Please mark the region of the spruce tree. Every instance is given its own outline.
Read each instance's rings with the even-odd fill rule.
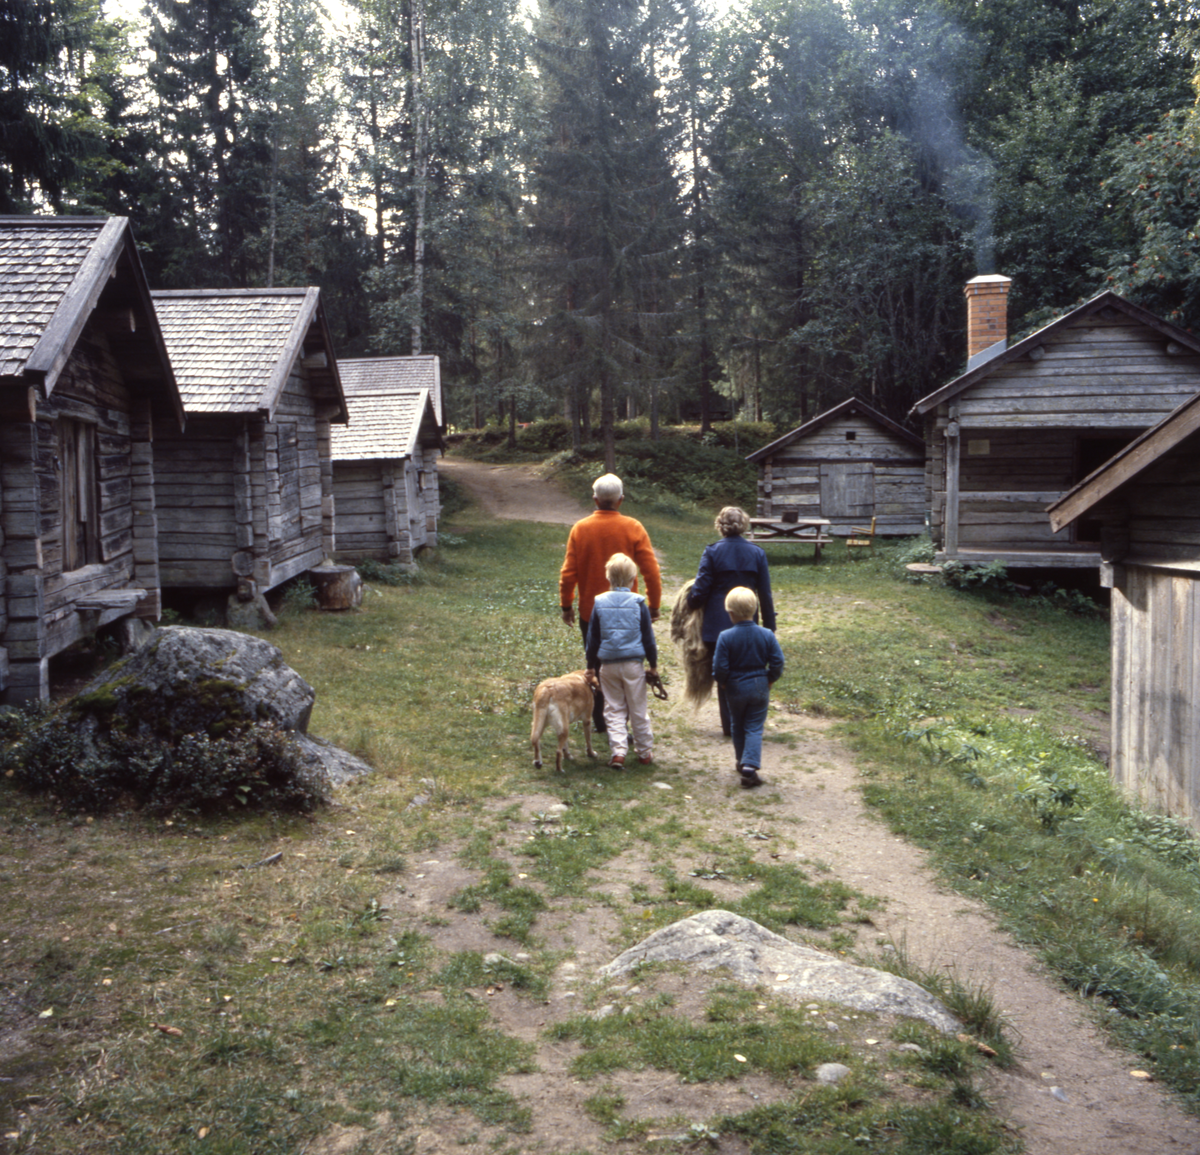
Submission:
[[[169,285],[246,286],[255,278],[250,242],[263,228],[270,156],[265,98],[260,86],[268,74],[268,63],[252,0],[148,0],[150,65],[149,78],[158,133],[155,142],[160,185],[148,211],[147,239],[154,252],[163,282]]]
[[[683,226],[678,184],[670,161],[673,137],[664,124],[654,74],[654,26],[646,9],[632,0],[543,0],[535,31],[544,124],[543,150],[535,170],[533,216],[539,325],[531,353],[535,375],[555,384],[573,418],[576,437],[586,433],[591,394],[597,393],[606,464],[612,470],[615,462],[614,423],[618,396],[644,401],[647,383],[663,378],[669,358],[669,329],[675,319],[671,282],[680,253]]]

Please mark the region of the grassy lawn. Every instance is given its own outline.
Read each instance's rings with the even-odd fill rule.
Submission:
[[[403,1120],[433,1106],[469,1112],[519,1153],[529,1109],[501,1083],[533,1065],[534,1046],[497,1026],[477,992],[498,983],[522,999],[541,1000],[561,955],[543,939],[548,910],[588,910],[596,870],[637,848],[713,850],[680,819],[680,795],[647,798],[646,777],[535,772],[528,749],[529,697],[538,679],[581,666],[579,636],[558,618],[557,578],[566,528],[524,523],[491,523],[468,511],[454,517],[442,547],[403,585],[370,584],[361,612],[322,615],[290,603],[269,639],[318,692],[310,731],[370,760],[377,772],[338,791],[335,804],[309,816],[251,815],[215,820],[118,812],[92,818],[0,785],[3,1025],[17,1042],[0,1078],[0,1149],[66,1152],[297,1152],[333,1127],[370,1129],[383,1114]],[[836,717],[868,770],[867,795],[905,835],[931,848],[951,883],[985,900],[1074,987],[1098,997],[1112,1030],[1195,1106],[1199,1103],[1200,866],[1195,842],[1173,824],[1131,812],[1112,797],[1093,751],[1108,703],[1107,621],[1069,614],[1042,599],[988,596],[907,581],[889,551],[850,560],[837,545],[817,565],[808,553],[771,555],[787,670],[774,695],[785,709]],[[973,1097],[969,1050],[918,1031],[926,1057],[903,1076],[914,1097],[903,1104],[878,1084],[869,1093],[829,1090],[711,1122],[761,1152],[788,1151],[784,1122],[812,1115],[810,1152],[860,1150],[864,1135],[887,1151],[996,1151],[1012,1145]],[[598,1079],[589,1114],[611,1125],[610,1140],[646,1138],[618,1122],[619,1092],[605,1086],[605,1072],[648,1064],[700,1080],[727,1078],[725,1022],[774,1023],[743,1059],[771,1079],[845,1054],[784,1008],[725,991],[689,1026],[664,998],[625,1022],[570,1021],[553,1028],[582,1049],[580,1076]],[[395,924],[381,901],[433,854],[450,852],[469,875],[450,907],[479,914],[514,946],[503,958],[434,948],[427,926]],[[868,910],[872,898],[797,872],[759,879],[744,912],[774,928],[835,928]],[[712,538],[711,515],[630,498],[625,509],[647,523],[673,592]],[[662,872],[661,884],[610,912],[623,946],[711,901],[701,884]],[[513,849],[509,801],[531,794],[569,802],[571,819]],[[670,1150],[705,1141],[701,1127]],[[282,867],[254,865],[282,850]]]

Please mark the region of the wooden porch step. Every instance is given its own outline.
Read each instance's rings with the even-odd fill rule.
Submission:
[[[145,589],[105,589],[81,597],[73,603],[75,609],[82,612],[101,612],[112,610],[132,611],[141,600],[148,595]]]

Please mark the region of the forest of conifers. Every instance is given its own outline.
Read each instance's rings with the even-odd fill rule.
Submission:
[[[1185,327],[1200,323],[1200,156],[1193,84],[1200,7],[1177,0],[762,0],[718,12],[690,0],[442,0],[345,0],[326,12],[316,0],[148,0],[137,21],[120,22],[97,0],[0,0],[0,211],[130,216],[152,288],[319,286],[339,355],[438,353],[451,423],[566,414],[578,440],[624,416],[710,421],[726,415],[796,424],[855,393],[900,421],[914,401],[964,369],[964,282],[982,272],[1011,276],[1010,333],[1025,332],[1107,287]]]

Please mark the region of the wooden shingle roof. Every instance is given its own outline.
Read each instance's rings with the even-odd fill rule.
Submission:
[[[333,427],[331,431],[331,457],[333,461],[396,459],[410,456],[419,444],[441,447],[442,443],[430,388],[394,385],[376,372],[379,362],[417,360],[408,358],[341,361],[340,368],[349,414],[349,423],[344,427]]]
[[[441,428],[444,424],[440,376],[440,358],[436,355],[416,355],[345,359],[339,360],[339,370],[348,396],[351,390],[360,396],[373,392],[381,395],[389,391],[427,389],[429,393],[437,424]]]
[[[183,409],[127,217],[64,217],[0,216],[0,379],[19,379],[24,385],[39,385],[48,398],[88,321],[94,321],[108,336],[129,386],[152,396],[157,408],[183,421]]]
[[[345,420],[344,401],[333,351],[316,287],[287,289],[155,291],[153,298],[188,414],[264,413],[271,417],[297,358],[315,356],[321,362],[328,389],[340,415],[333,420]]]
[[[74,221],[67,225],[54,221],[41,222],[36,217],[4,221],[0,233],[0,376],[19,376],[96,242],[106,222],[101,218]]]

